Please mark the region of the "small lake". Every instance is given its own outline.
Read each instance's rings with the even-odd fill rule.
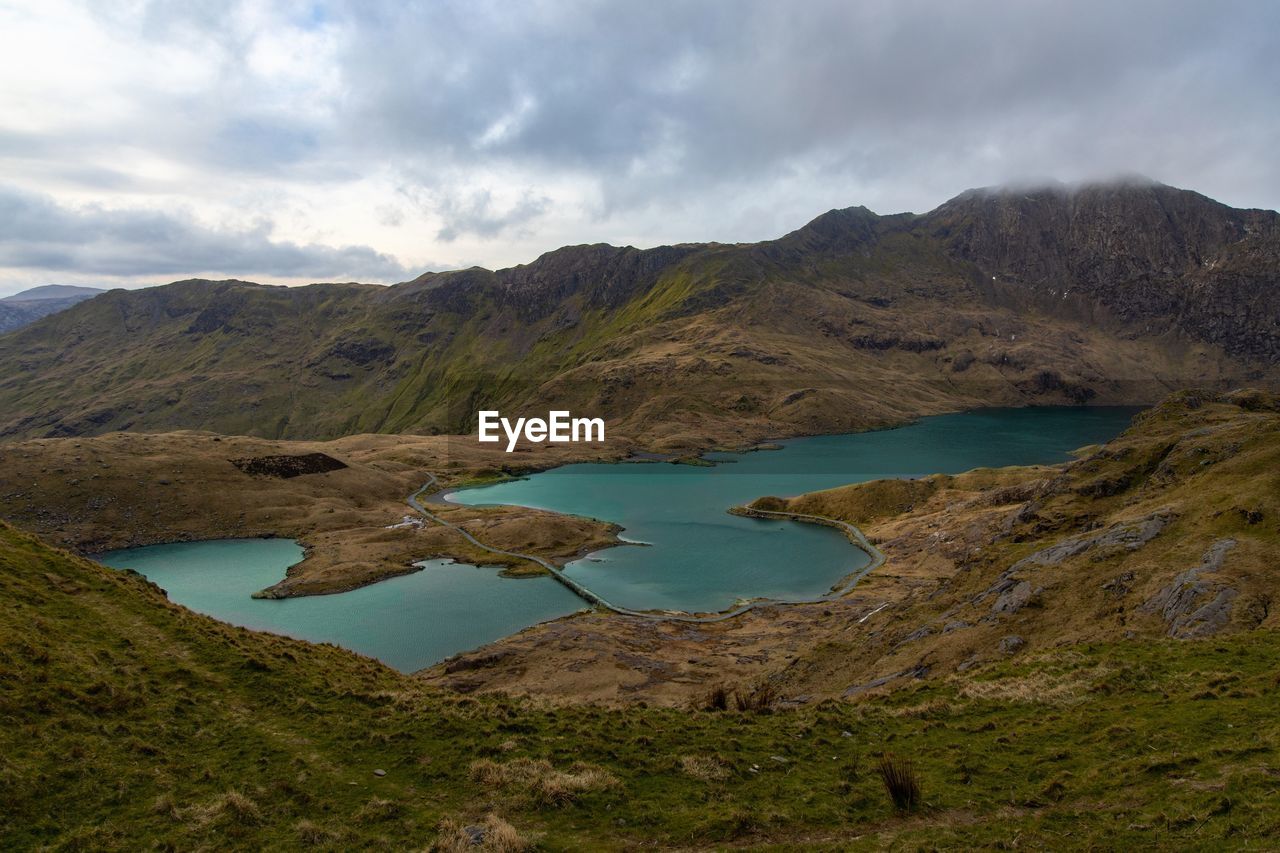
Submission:
[[[489,643],[534,624],[574,612],[586,606],[583,601],[550,577],[500,578],[499,569],[435,560],[421,562],[423,570],[340,594],[273,600],[252,599],[252,593],[280,581],[288,567],[302,560],[303,548],[288,539],[232,539],[158,545],[109,552],[96,558],[109,567],[134,569],[167,591],[170,600],[232,624],[318,642],[329,642],[379,659],[405,673],[429,666],[455,653]]]
[[[571,563],[566,572],[617,605],[639,609],[722,610],[745,598],[805,599],[818,596],[867,563],[867,557],[834,529],[813,525],[730,516],[725,510],[763,495],[785,496],[879,478],[962,472],[975,467],[1053,463],[1067,460],[1072,449],[1108,440],[1122,431],[1138,408],[1059,408],[985,410],[934,417],[895,430],[787,440],[782,450],[708,455],[715,468],[658,463],[569,465],[520,480],[452,493],[448,499],[465,504],[515,504],[594,517],[623,525],[625,538],[651,544],[607,549]],[[250,539],[171,544],[115,551],[98,557],[105,565],[136,570],[166,590],[172,601],[234,624],[346,647],[408,672],[584,607],[583,602],[551,578],[502,579],[497,569],[434,560],[421,563],[424,570],[337,595],[278,600],[252,600],[251,593],[276,583],[303,553],[292,540]]]

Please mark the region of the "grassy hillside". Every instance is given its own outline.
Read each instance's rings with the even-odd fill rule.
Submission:
[[[461,827],[489,825],[489,838],[518,850],[517,837],[549,849],[762,844],[833,849],[1047,845],[1056,849],[1129,846],[1209,848],[1269,846],[1280,837],[1279,687],[1280,639],[1272,630],[1194,641],[1154,640],[1076,646],[980,668],[961,679],[934,680],[895,694],[772,712],[551,707],[497,697],[452,697],[344,651],[231,628],[169,604],[158,590],[136,576],[109,571],[0,525],[0,721],[0,845],[7,849],[418,848],[457,840]],[[922,792],[915,811],[896,812],[875,769],[884,752],[912,761]]]
[[[1280,226],[1274,213],[1234,210],[1192,193],[1159,186],[1120,186],[1067,192],[967,194],[927,215],[879,217],[861,208],[830,212],[780,240],[756,244],[628,248],[577,245],[548,253],[531,264],[493,272],[481,268],[431,275],[389,288],[343,283],[284,289],[241,282],[190,281],[134,292],[114,291],[0,339],[0,437],[79,436],[118,430],[157,431],[192,428],[273,438],[326,438],[367,432],[466,433],[482,406],[537,413],[555,405],[602,416],[657,450],[746,444],[768,435],[845,431],[981,404],[1078,401],[1147,402],[1188,384],[1274,381],[1280,350],[1274,292],[1280,256]]]

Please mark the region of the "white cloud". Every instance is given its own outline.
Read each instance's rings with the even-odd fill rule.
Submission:
[[[802,9],[760,0],[723,4],[588,2],[528,4],[450,0],[421,5],[311,0],[164,0],[105,3],[0,0],[0,174],[15,189],[48,197],[62,210],[176,217],[197,233],[313,248],[312,257],[352,260],[343,246],[371,246],[410,270],[475,263],[498,266],[522,262],[563,243],[755,240],[778,235],[831,207],[864,204],[882,212],[928,209],[965,188],[1033,175],[1071,180],[1133,170],[1243,206],[1280,204],[1280,116],[1280,59],[1270,37],[1280,26],[1280,8],[1265,0],[1197,4],[1087,2],[859,3],[813,0]],[[98,272],[124,283],[152,283],[161,256],[166,269],[183,265],[173,245],[139,238],[127,256],[80,254],[70,268],[48,253],[48,266],[0,267],[0,289]],[[188,273],[232,274],[198,267],[210,258],[191,255]]]

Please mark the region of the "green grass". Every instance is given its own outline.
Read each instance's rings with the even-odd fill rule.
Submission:
[[[80,560],[6,527],[0,529],[0,565],[6,603],[0,623],[0,848],[94,849],[297,846],[305,841],[338,849],[429,844],[442,818],[474,823],[494,811],[546,848],[612,848],[652,841],[665,845],[767,844],[839,848],[974,848],[1017,844],[1062,847],[1258,847],[1280,838],[1280,637],[1267,631],[1203,642],[1140,642],[1074,647],[1040,658],[993,666],[961,682],[926,682],[883,698],[764,713],[550,706],[503,698],[447,696],[347,652],[232,628],[171,605],[146,581]],[[922,805],[910,815],[894,811],[875,768],[884,751],[912,761],[922,784]],[[541,768],[548,761],[556,780],[616,779],[547,797],[547,785],[491,784],[493,764]],[[488,775],[472,773],[477,761],[491,762]]]

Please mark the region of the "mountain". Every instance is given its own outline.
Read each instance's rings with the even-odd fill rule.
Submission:
[[[28,324],[40,318],[66,309],[106,291],[94,288],[64,285],[45,285],[32,288],[0,299],[0,334]]]
[[[1145,403],[1186,384],[1268,384],[1276,379],[1280,353],[1280,214],[1234,209],[1192,192],[1142,180],[1103,184],[972,190],[923,215],[880,216],[862,207],[831,211],[780,239],[756,244],[690,244],[646,249],[597,245],[564,247],[513,269],[430,273],[400,285],[322,284],[287,289],[236,281],[189,281],[138,291],[113,291],[0,339],[0,436],[84,436],[115,430],[203,429],[276,438],[328,438],[358,432],[469,432],[478,407],[540,412],[552,406],[600,415],[653,449],[742,444],[770,435],[842,431],[892,423],[917,415],[980,405],[1100,401]]]

